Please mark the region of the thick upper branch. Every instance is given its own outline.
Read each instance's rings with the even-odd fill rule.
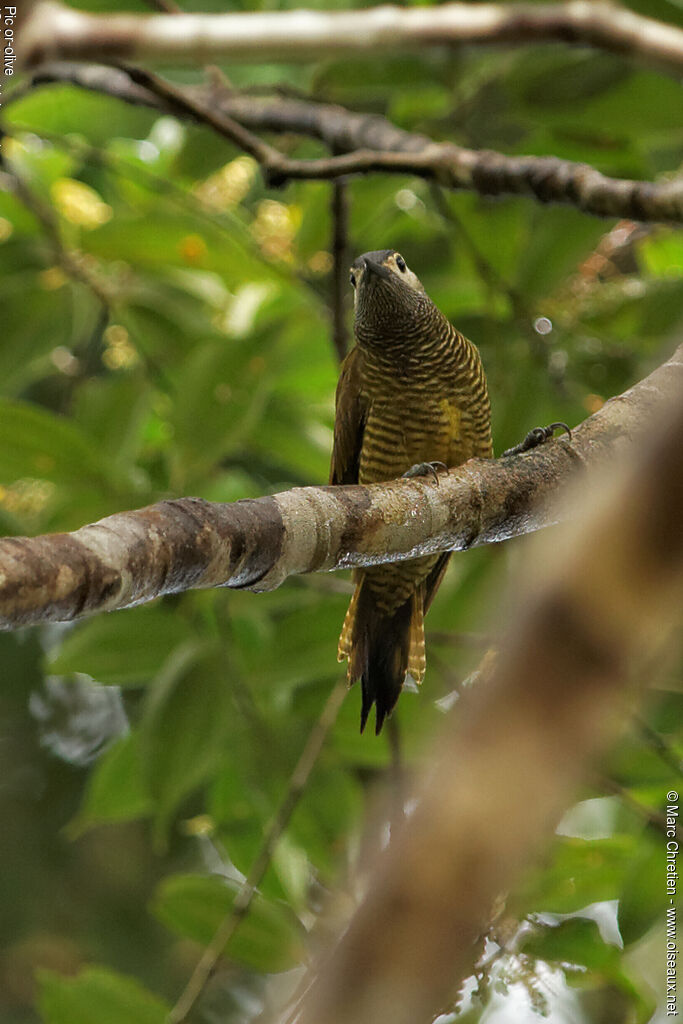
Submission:
[[[127,13],[98,15],[78,11],[50,1],[37,5],[22,35],[22,58],[29,67],[47,59],[148,59],[200,62],[218,58],[257,60],[316,60],[330,55],[368,53],[470,43],[526,43],[541,40],[556,40],[600,47],[613,52],[634,55],[679,73],[683,63],[683,31],[610,4],[577,0],[556,4],[480,4],[454,3],[428,8],[377,7],[366,10],[334,11],[303,10],[212,14],[141,15]]]
[[[419,554],[492,543],[544,527],[559,518],[546,507],[560,485],[580,467],[611,461],[617,448],[639,444],[665,402],[680,391],[683,378],[683,345],[670,360],[575,429],[571,442],[561,439],[529,455],[494,461],[474,460],[440,478],[439,485],[406,479],[372,486],[297,488],[264,498],[221,504],[190,498],[164,501],[140,510],[118,513],[72,533],[0,539],[0,628],[9,629],[36,622],[72,619],[82,615],[146,602],[164,594],[195,588],[226,586],[262,590],[277,587],[288,575],[399,560]]]

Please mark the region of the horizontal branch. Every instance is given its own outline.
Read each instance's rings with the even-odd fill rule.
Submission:
[[[587,164],[577,163],[552,156],[529,156],[513,157],[486,150],[471,150],[449,143],[430,143],[421,153],[412,153],[359,150],[341,156],[315,160],[295,160],[282,157],[266,168],[266,177],[273,185],[292,180],[332,180],[352,174],[376,172],[417,175],[451,189],[469,189],[484,195],[526,195],[543,202],[555,202],[573,205],[585,212],[606,217],[620,217],[634,220],[683,222],[683,180],[673,180],[660,184],[624,179],[611,179]]]
[[[436,181],[446,188],[471,190],[484,195],[526,195],[542,202],[566,203],[595,215],[652,221],[683,222],[683,179],[675,178],[658,183],[610,178],[591,166],[550,156],[510,156],[487,150],[472,150],[447,142],[435,143],[426,136],[402,130],[381,116],[353,112],[337,105],[280,97],[261,98],[236,93],[218,85],[178,87],[148,72],[60,62],[42,66],[22,88],[5,97],[5,106],[32,88],[63,81],[138,105],[145,105],[204,123],[258,160],[270,184],[282,184],[289,179],[334,179],[354,173],[380,172],[415,175]],[[255,131],[302,134],[323,141],[336,156],[319,160],[290,159],[248,133]]]
[[[164,501],[140,510],[118,513],[71,533],[0,539],[0,628],[9,629],[32,623],[75,619],[81,615],[139,604],[163,595],[192,589],[222,586],[260,590],[276,588],[288,575],[374,564],[497,542],[538,529],[563,517],[563,511],[549,511],[548,504],[562,484],[581,467],[595,467],[612,461],[618,448],[638,446],[664,401],[680,392],[683,375],[683,349],[681,345],[673,357],[632,389],[612,400],[573,431],[571,441],[561,439],[527,455],[493,461],[473,460],[441,477],[438,484],[411,479],[369,486],[295,488],[272,496],[221,504],[190,497]]]
[[[678,73],[683,69],[683,31],[673,25],[662,23],[608,3],[579,0],[547,4],[450,3],[435,7],[403,8],[385,5],[364,10],[333,11],[305,10],[206,14],[144,15],[129,13],[90,14],[50,1],[37,4],[21,35],[21,58],[28,67],[47,59],[108,60],[156,60],[200,63],[221,58],[235,60],[315,60],[338,55],[365,54],[479,43],[522,43],[556,41],[598,47],[614,53],[632,55]]]

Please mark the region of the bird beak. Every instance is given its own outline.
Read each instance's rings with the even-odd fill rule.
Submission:
[[[391,274],[390,270],[383,265],[365,256],[365,264],[366,270],[376,275],[382,279],[387,280],[390,278]]]

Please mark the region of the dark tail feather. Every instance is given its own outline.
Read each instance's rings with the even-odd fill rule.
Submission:
[[[377,608],[375,598],[370,588],[361,581],[357,597],[351,639],[351,650],[349,656],[349,682],[360,679],[362,691],[361,732],[364,730],[372,705],[376,705],[376,734],[380,733],[385,718],[391,713],[399,698],[408,666],[410,649],[413,596],[393,613],[386,613]]]

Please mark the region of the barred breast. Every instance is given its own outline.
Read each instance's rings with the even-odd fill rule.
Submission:
[[[408,355],[398,366],[388,367],[385,359],[369,357],[366,364],[366,385],[369,407],[360,456],[359,483],[366,484],[396,479],[417,463],[439,461],[455,466],[474,456],[491,457],[490,411],[486,380],[477,349],[448,323],[442,320],[442,330],[434,334],[430,343],[420,345],[419,359]],[[379,607],[389,613],[400,607],[425,580],[439,559],[439,554],[364,570],[363,574],[376,596]]]
[[[416,400],[407,402],[404,394],[398,408],[395,402],[378,401],[372,405],[365,431],[360,463],[359,482],[365,484],[395,479],[417,463],[429,461],[447,461],[450,443],[448,415],[434,403]],[[386,612],[392,612],[403,604],[426,578],[438,559],[437,555],[384,565],[364,570],[364,575],[376,596],[379,607]]]

